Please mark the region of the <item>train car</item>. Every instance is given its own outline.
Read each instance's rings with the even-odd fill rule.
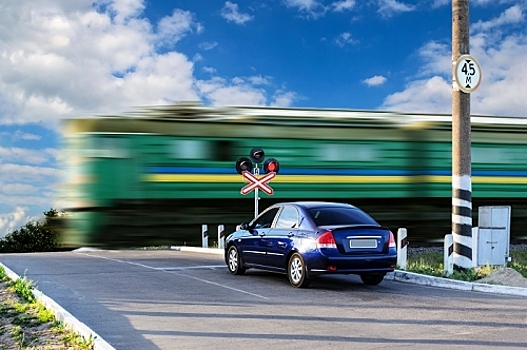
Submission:
[[[275,193],[270,197],[260,191],[259,207],[263,208],[278,201],[308,199],[350,202],[364,209],[395,232],[398,227],[407,227],[410,240],[423,241],[441,238],[451,231],[451,195],[452,143],[451,116],[364,111],[258,107],[208,107],[192,104],[143,108],[127,115],[69,119],[64,121],[64,141],[70,178],[63,191],[70,213],[64,242],[69,245],[123,246],[201,243],[201,224],[224,224],[227,231],[254,216],[254,193],[242,195],[239,190],[246,184],[235,169],[235,162],[255,147],[262,148],[267,156],[279,160],[280,171],[270,184]],[[472,175],[474,227],[477,223],[477,207],[483,205],[512,205],[512,234],[513,238],[525,236],[527,185],[527,122],[520,118],[472,116]]]

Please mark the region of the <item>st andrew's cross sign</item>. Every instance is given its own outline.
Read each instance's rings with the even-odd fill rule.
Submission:
[[[251,192],[256,189],[260,189],[269,195],[273,195],[274,191],[267,183],[276,176],[276,172],[270,172],[260,178],[258,178],[249,171],[242,171],[242,175],[245,179],[249,180],[249,184],[248,184],[242,188],[240,194],[245,195]]]

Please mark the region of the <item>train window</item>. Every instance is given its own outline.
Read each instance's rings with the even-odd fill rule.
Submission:
[[[129,158],[130,154],[128,146],[128,140],[123,138],[115,137],[94,137],[86,139],[85,147],[83,151],[86,157],[111,158]]]
[[[316,153],[318,159],[324,161],[351,161],[370,162],[377,161],[379,156],[378,154],[378,150],[375,146],[371,145],[345,144],[333,144],[327,143],[319,146]]]
[[[171,153],[174,158],[185,159],[211,159],[211,148],[208,141],[202,140],[174,140],[171,146]]]
[[[233,142],[226,140],[175,140],[171,145],[171,153],[172,157],[182,159],[216,160],[217,161],[228,161],[232,160],[232,156]]]
[[[214,153],[214,159],[220,161],[230,161],[232,160],[233,150],[233,143],[232,141],[224,140],[219,140],[214,142],[215,144],[213,148]]]
[[[472,163],[493,164],[506,164],[523,163],[527,162],[527,153],[521,148],[516,149],[512,148],[498,148],[484,147],[472,146]]]

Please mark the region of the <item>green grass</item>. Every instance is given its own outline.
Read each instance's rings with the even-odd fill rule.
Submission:
[[[16,342],[21,349],[29,347],[33,341],[25,338],[25,328],[29,328],[41,324],[49,324],[49,328],[61,336],[64,343],[80,349],[94,349],[94,339],[92,335],[87,339],[72,330],[67,328],[63,323],[58,321],[53,312],[45,307],[41,302],[37,300],[33,292],[34,283],[25,276],[14,281],[10,280],[7,276],[4,268],[0,265],[0,282],[7,282],[7,289],[19,297],[19,301],[15,300],[10,300],[0,303],[0,317],[12,318],[11,324],[10,335]],[[5,327],[1,327],[0,334],[5,333]]]
[[[423,252],[415,255],[408,259],[406,271],[438,277],[447,277],[453,279],[467,281],[476,281],[489,275],[499,267],[485,266],[475,268],[467,269],[460,271],[454,270],[451,276],[446,276],[444,270],[444,256],[443,252]],[[523,277],[527,278],[527,250],[523,249],[513,249],[510,253],[513,261],[506,266],[514,269],[520,273]]]

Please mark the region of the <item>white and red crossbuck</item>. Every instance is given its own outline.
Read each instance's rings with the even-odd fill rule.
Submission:
[[[251,182],[245,186],[241,190],[241,195],[245,195],[258,188],[265,192],[266,194],[271,195],[275,192],[273,190],[267,183],[276,176],[275,172],[268,173],[260,178],[258,178],[250,172],[246,170],[242,172],[242,176]]]

